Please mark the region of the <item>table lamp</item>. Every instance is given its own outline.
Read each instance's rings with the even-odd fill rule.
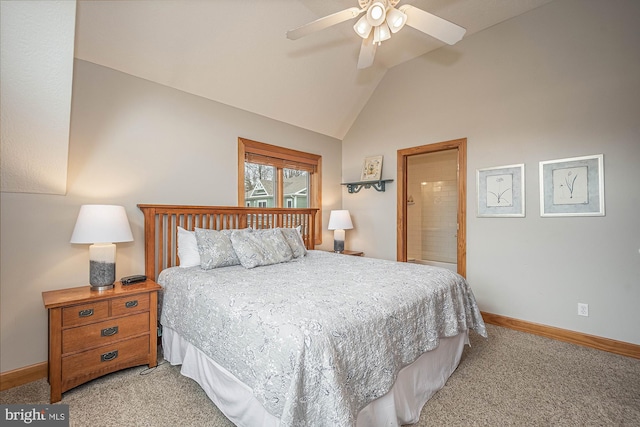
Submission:
[[[75,244],[89,244],[90,274],[90,283],[92,290],[104,290],[113,288],[115,277],[116,243],[133,241],[131,230],[124,207],[112,205],[82,205],[77,219],[70,243]]]
[[[345,232],[346,229],[353,229],[353,225],[348,210],[331,210],[328,228],[330,230],[334,230],[334,252],[341,253],[344,251]]]

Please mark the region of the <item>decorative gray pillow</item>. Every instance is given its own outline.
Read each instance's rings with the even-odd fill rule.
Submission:
[[[241,264],[235,252],[229,236],[230,232],[224,233],[220,231],[196,228],[195,233],[197,242],[201,268],[205,270],[222,267]]]
[[[292,259],[293,255],[290,247],[279,229],[249,230],[234,230],[231,234],[231,241],[234,249],[242,265],[246,268],[251,268],[279,263],[288,261]]]
[[[304,244],[300,231],[300,226],[294,228],[282,228],[280,229],[286,241],[289,245],[291,249],[293,254],[293,258],[297,258],[305,256],[307,254],[307,250]]]

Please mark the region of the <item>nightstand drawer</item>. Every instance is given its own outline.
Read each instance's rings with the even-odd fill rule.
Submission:
[[[126,297],[116,298],[111,301],[111,312],[112,316],[124,315],[140,311],[149,311],[149,293],[144,293]]]
[[[94,303],[79,305],[68,307],[62,309],[62,326],[67,327],[91,323],[102,319],[106,319],[109,315],[109,301],[99,301]]]
[[[81,353],[62,358],[62,378],[71,378],[93,373],[103,370],[107,371],[111,369],[111,365],[120,364],[128,360],[139,357],[143,357],[149,354],[149,336],[143,336],[101,347]]]
[[[149,331],[149,312],[129,316],[100,322],[89,325],[68,329],[62,330],[62,353],[66,354],[106,344]]]

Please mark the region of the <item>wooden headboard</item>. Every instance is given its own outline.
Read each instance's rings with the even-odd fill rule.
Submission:
[[[179,259],[177,253],[177,226],[193,231],[195,227],[215,230],[251,228],[258,229],[281,227],[294,227],[301,226],[301,233],[307,249],[314,249],[315,223],[316,208],[266,208],[244,207],[210,206],[160,205],[138,204],[139,209],[144,213],[145,259],[145,275],[150,278],[156,279],[163,269],[179,265]]]

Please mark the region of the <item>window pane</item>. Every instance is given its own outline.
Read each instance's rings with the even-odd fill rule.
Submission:
[[[243,185],[238,185],[238,199],[241,204],[249,203],[253,207],[258,207],[258,200],[251,196],[256,185],[255,177],[258,173],[258,165],[266,165],[272,167],[268,177],[263,176],[262,182],[269,179],[272,183],[272,192],[268,194],[268,206],[308,208],[313,207],[317,208],[317,213],[315,219],[315,244],[322,244],[322,202],[321,198],[322,176],[322,156],[263,143],[242,138],[238,138],[238,183],[243,182]],[[302,174],[306,183],[304,190],[290,191],[290,188],[285,188],[289,181],[293,181]]]
[[[309,207],[308,199],[309,177],[308,171],[285,168],[283,170],[284,183],[283,181],[284,195],[283,206],[295,208],[304,208]]]
[[[244,182],[245,194],[245,205],[253,207],[273,207],[277,206],[276,199],[276,192],[277,186],[275,182],[275,167],[253,163],[245,162],[245,178]]]

